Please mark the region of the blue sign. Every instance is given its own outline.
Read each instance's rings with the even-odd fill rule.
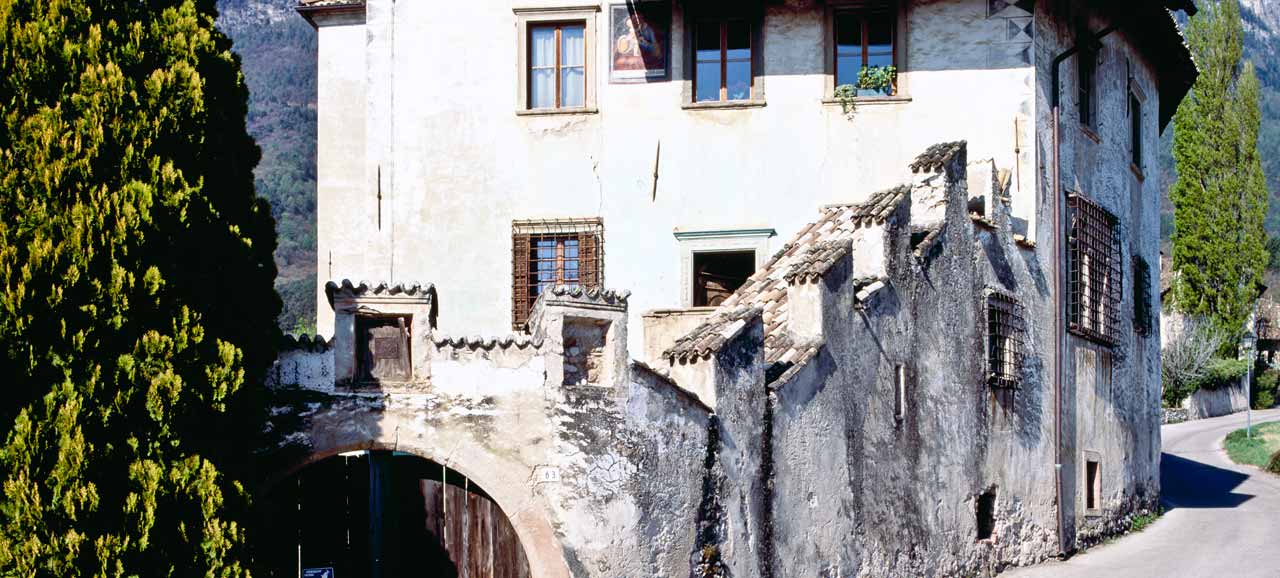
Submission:
[[[333,568],[329,567],[330,568],[311,568],[303,569],[302,574],[302,578],[335,578],[335,574]]]

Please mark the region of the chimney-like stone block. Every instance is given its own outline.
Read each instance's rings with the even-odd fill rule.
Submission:
[[[531,313],[529,327],[535,338],[544,340],[549,345],[548,354],[554,358],[547,362],[547,382],[552,385],[609,387],[624,390],[628,377],[627,326],[627,300],[630,293],[562,286],[549,289],[540,296]]]

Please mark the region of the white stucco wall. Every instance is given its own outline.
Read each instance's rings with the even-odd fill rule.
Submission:
[[[727,110],[683,110],[685,36],[682,6],[673,7],[671,81],[644,84],[608,84],[608,5],[596,15],[595,83],[599,113],[550,116],[517,116],[518,36],[514,8],[554,5],[543,1],[490,0],[449,4],[368,0],[365,25],[332,27],[320,22],[319,270],[321,277],[380,280],[423,279],[436,283],[442,303],[440,325],[443,332],[493,334],[508,331],[511,319],[511,221],[516,219],[599,216],[604,220],[605,286],[632,289],[632,324],[639,328],[643,311],[682,305],[681,250],[673,230],[773,228],[783,240],[814,218],[823,203],[856,201],[906,180],[906,164],[929,145],[947,140],[969,140],[970,159],[993,158],[1021,179],[1012,186],[1016,214],[1034,214],[1033,69],[1019,54],[1031,41],[1010,33],[1012,12],[992,15],[985,0],[913,2],[907,6],[900,85],[908,101],[860,106],[851,120],[837,104],[826,103],[824,3],[799,1],[767,6],[763,24],[763,107]],[[329,305],[319,296],[319,332],[332,332]],[[633,331],[630,350],[641,356],[643,334]],[[382,229],[377,226],[379,171],[381,175]],[[660,142],[661,154],[655,198],[653,172]]]

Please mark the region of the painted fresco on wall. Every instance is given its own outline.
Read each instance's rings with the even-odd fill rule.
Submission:
[[[670,5],[664,1],[641,1],[611,6],[610,33],[611,46],[610,55],[611,82],[644,82],[665,80],[669,77],[671,12]]]

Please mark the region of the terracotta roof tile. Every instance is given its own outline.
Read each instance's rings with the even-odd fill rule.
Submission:
[[[850,242],[854,233],[861,228],[885,222],[908,197],[910,189],[907,185],[876,193],[864,203],[826,206],[822,209],[820,219],[806,226],[743,285],[721,305],[717,312],[689,334],[681,338],[664,355],[669,358],[683,359],[709,355],[727,340],[716,337],[728,326],[750,311],[758,312],[763,318],[765,333],[765,353],[767,363],[807,358],[805,352],[815,346],[805,343],[793,343],[786,328],[788,319],[787,298],[788,276],[792,274],[809,276],[822,274],[841,257],[840,251],[851,251]],[[875,280],[863,280],[867,286]]]

